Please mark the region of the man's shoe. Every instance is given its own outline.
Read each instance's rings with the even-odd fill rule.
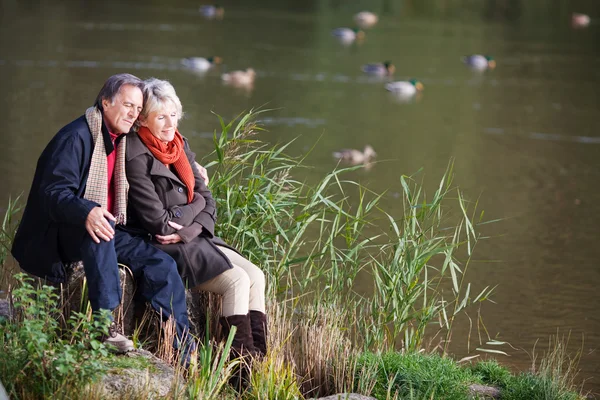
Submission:
[[[103,341],[104,344],[108,346],[114,350],[118,353],[126,353],[130,351],[134,350],[134,346],[133,342],[119,332],[119,330],[115,322],[113,320],[108,328],[109,333],[107,337]]]

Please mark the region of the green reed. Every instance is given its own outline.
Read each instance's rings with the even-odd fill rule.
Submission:
[[[2,272],[0,275],[0,288],[4,288],[8,286],[11,281],[13,272],[9,264],[10,257],[9,256],[17,226],[18,220],[14,217],[21,212],[21,195],[18,195],[14,200],[9,196],[8,202],[2,222],[0,230],[0,267],[2,267]]]
[[[214,168],[210,187],[218,203],[219,221],[219,235],[240,248],[267,273],[270,296],[303,297],[296,306],[304,309],[309,304],[341,305],[340,313],[366,323],[346,327],[368,349],[375,345],[391,348],[400,343],[407,350],[419,349],[432,322],[439,321],[437,329],[449,334],[454,317],[469,307],[488,298],[491,292],[489,286],[475,294],[465,278],[465,273],[479,236],[476,230],[478,221],[473,221],[477,206],[466,201],[462,192],[452,185],[452,162],[429,200],[423,190],[424,184],[408,176],[401,176],[398,183],[403,195],[404,214],[398,219],[381,209],[380,202],[384,194],[375,193],[343,176],[360,167],[336,168],[315,184],[308,184],[295,178],[305,168],[302,157],[292,157],[285,153],[290,143],[269,146],[255,138],[261,129],[256,121],[264,111],[252,111],[227,125],[220,119],[222,133],[214,135],[215,151],[209,157],[217,158],[205,165]],[[373,293],[366,298],[355,292],[358,276],[372,278]]]

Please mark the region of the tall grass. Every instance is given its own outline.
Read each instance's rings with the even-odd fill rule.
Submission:
[[[576,377],[579,371],[578,366],[581,353],[569,354],[567,347],[570,338],[557,335],[549,337],[548,348],[543,354],[539,355],[534,347],[532,358],[532,364],[530,370],[514,375],[506,368],[501,366],[494,360],[481,362],[469,368],[473,374],[479,377],[485,384],[497,386],[502,390],[502,399],[513,400],[545,399],[560,400],[579,400],[586,397],[582,386],[576,383]]]
[[[2,266],[2,273],[0,273],[0,288],[7,288],[11,283],[11,277],[13,273],[10,263],[11,258],[9,256],[11,249],[18,222],[14,217],[21,212],[21,195],[19,195],[13,200],[9,195],[8,203],[5,211],[0,230],[0,266]]]
[[[331,385],[333,362],[327,361],[327,353],[348,355],[360,349],[416,351],[423,347],[426,339],[438,335],[442,343],[449,341],[455,317],[470,307],[487,299],[492,291],[489,286],[476,292],[466,278],[469,262],[480,236],[477,231],[480,221],[477,202],[468,201],[460,189],[453,185],[452,162],[432,195],[428,196],[423,189],[426,183],[413,176],[401,175],[396,183],[402,194],[403,215],[396,217],[382,209],[380,202],[385,193],[376,193],[344,176],[359,167],[337,168],[312,185],[296,179],[305,167],[303,158],[286,155],[290,143],[269,145],[258,140],[256,135],[261,129],[256,121],[264,111],[252,111],[227,124],[219,117],[222,133],[213,135],[215,150],[204,163],[212,173],[210,186],[218,205],[218,235],[237,247],[266,272],[268,284],[268,297],[294,305],[294,313],[290,315],[296,330],[288,334],[297,339],[286,343],[302,378],[303,393],[327,394],[341,388],[341,384]],[[371,280],[372,293],[366,297],[356,292],[359,277],[364,288],[364,278]],[[326,310],[331,310],[332,319],[325,318]]]

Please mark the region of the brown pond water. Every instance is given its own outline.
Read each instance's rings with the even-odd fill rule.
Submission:
[[[335,167],[331,153],[339,148],[373,146],[382,162],[351,176],[376,191],[390,190],[383,204],[391,211],[398,208],[399,174],[411,174],[422,168],[432,183],[442,174],[451,158],[455,158],[456,182],[473,198],[478,197],[488,219],[504,219],[487,227],[485,233],[495,238],[481,243],[469,279],[479,285],[498,284],[493,303],[486,304],[482,310],[490,334],[515,346],[501,361],[522,370],[528,369],[535,342],[542,351],[553,333],[571,334],[570,351],[582,351],[580,379],[589,379],[585,387],[600,392],[600,267],[600,205],[600,134],[598,123],[600,100],[600,3],[595,0],[564,1],[420,0],[409,1],[265,0],[260,2],[222,1],[227,13],[222,21],[207,21],[198,14],[198,2],[147,1],[142,8],[136,1],[64,2],[0,0],[0,127],[2,207],[9,196],[28,191],[38,155],[55,131],[81,114],[92,103],[103,81],[112,73],[129,72],[144,78],[155,76],[172,81],[188,113],[180,128],[200,156],[211,147],[211,136],[218,123],[211,110],[229,119],[242,111],[264,105],[276,109],[262,120],[269,130],[262,139],[281,142],[297,138],[291,153],[301,154],[318,142],[306,162],[316,168],[310,173],[319,176]],[[397,79],[417,77],[426,85],[422,97],[404,104],[384,91],[382,81],[364,76],[360,70],[362,63],[393,60]],[[329,35],[332,28],[351,25],[353,13],[368,8],[380,14],[380,21],[360,46],[343,47]],[[220,72],[251,66],[258,74],[252,91],[235,90],[220,83]],[[200,75],[181,67],[181,57],[220,55],[226,61],[220,70]],[[493,54],[499,67],[479,75],[461,65],[460,56],[475,53]],[[572,11],[585,12],[596,18],[587,29],[571,29],[570,16]],[[453,351],[459,356],[467,355],[465,342],[457,340]],[[455,330],[455,339],[467,336],[466,322]]]

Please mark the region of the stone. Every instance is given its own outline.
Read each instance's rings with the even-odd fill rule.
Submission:
[[[479,397],[476,398],[482,398],[479,396],[484,396],[484,398],[491,398],[495,399],[500,398],[501,392],[498,388],[476,384],[471,384],[469,387],[470,393]]]
[[[332,396],[322,397],[315,400],[376,400],[375,398],[354,393],[339,393],[341,394],[330,395]]]
[[[13,314],[12,312],[12,308],[9,300],[7,299],[0,299],[0,320],[5,319],[11,319]]]
[[[153,309],[142,300],[136,297],[136,283],[130,269],[125,264],[119,264],[122,293],[122,304],[113,311],[113,316],[125,335],[131,337],[138,328],[141,341],[147,344],[149,349],[155,350],[154,346],[158,341],[156,335],[160,330],[161,320]],[[220,333],[219,317],[221,313],[221,295],[200,291],[186,290],[186,299],[190,324],[190,332],[204,342],[207,322],[207,316],[209,316],[209,338],[218,340]],[[67,319],[72,311],[83,311],[81,304],[87,304],[84,288],[85,276],[82,263],[74,263],[67,266],[68,276],[67,283],[60,286],[63,313]]]
[[[82,262],[76,262],[65,265],[68,277],[66,283],[59,286],[60,296],[62,303],[62,311],[67,319],[73,311],[86,312],[85,306],[87,303],[87,297],[84,290],[85,282],[85,275]],[[113,316],[117,324],[121,326],[122,331],[131,336],[135,328],[135,317],[134,296],[136,287],[132,271],[125,264],[118,264],[120,276],[122,295],[122,302],[113,312]]]
[[[151,365],[150,369],[140,370],[131,368],[110,372],[102,378],[103,398],[108,399],[120,399],[129,397],[138,399],[141,394],[148,399],[158,399],[167,398],[169,393],[175,384],[179,385],[178,392],[181,392],[184,380],[182,376],[176,375],[174,368],[168,365],[147,351],[143,350],[135,350],[121,357],[144,357]]]

